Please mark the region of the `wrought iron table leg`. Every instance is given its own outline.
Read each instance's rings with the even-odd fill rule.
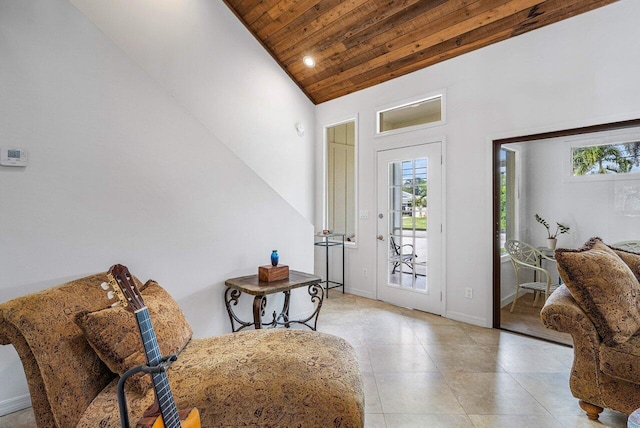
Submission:
[[[308,292],[311,297],[311,300],[314,304],[317,303],[316,309],[312,314],[309,319],[313,318],[313,327],[309,326],[312,330],[316,331],[317,326],[317,322],[320,310],[321,309],[324,297],[324,291],[321,285],[317,284],[313,284],[308,287]]]
[[[326,295],[328,299],[330,286],[329,273],[329,252],[328,237],[327,239],[327,244],[325,247],[325,259],[326,263],[325,272],[326,276],[325,279]]]
[[[324,297],[326,295],[321,282],[308,286],[308,292],[311,297],[311,301],[315,304],[315,309],[309,317],[299,320],[290,320],[290,304],[291,290],[284,290],[284,300],[282,308],[279,315],[273,310],[273,319],[267,323],[263,323],[263,318],[266,312],[267,300],[267,295],[258,295],[254,296],[253,307],[253,322],[242,321],[235,313],[232,307],[237,305],[242,292],[236,289],[228,288],[225,292],[225,303],[231,325],[232,332],[237,332],[252,325],[256,329],[261,329],[265,326],[276,327],[281,324],[290,329],[291,323],[303,324],[315,331],[317,326],[317,321]]]
[[[283,308],[281,314],[281,316],[284,320],[284,324],[286,328],[290,327],[289,317],[290,299],[290,290],[288,290],[284,292],[284,299]]]
[[[308,292],[311,297],[311,301],[316,305],[314,312],[308,317],[304,319],[296,320],[289,320],[285,325],[292,323],[302,324],[310,328],[311,330],[316,331],[317,327],[317,322],[319,314],[325,294],[324,289],[321,282],[318,284],[312,284],[308,286]],[[313,320],[311,325],[309,322]]]
[[[244,321],[238,318],[238,316],[233,312],[232,305],[236,306],[240,297],[242,293],[238,290],[229,288],[225,292],[225,303],[229,317],[231,325],[232,332],[236,332],[241,330],[249,326],[254,325],[253,323]],[[236,322],[238,324],[238,328],[234,327]]]
[[[253,317],[255,329],[262,329],[262,316],[264,315],[265,309],[267,302],[267,296],[262,296],[258,295],[254,297],[253,308]]]

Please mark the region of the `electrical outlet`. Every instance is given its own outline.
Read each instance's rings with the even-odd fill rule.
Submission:
[[[368,272],[366,268],[363,268],[363,274],[362,272],[363,277],[367,277],[368,276]]]
[[[465,292],[465,297],[469,299],[472,299],[473,295],[473,291],[471,287],[466,287]]]

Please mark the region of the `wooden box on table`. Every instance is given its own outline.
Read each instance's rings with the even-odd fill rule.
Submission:
[[[272,282],[289,278],[289,267],[286,265],[279,265],[275,266],[269,265],[264,266],[259,267],[258,277],[260,282]]]

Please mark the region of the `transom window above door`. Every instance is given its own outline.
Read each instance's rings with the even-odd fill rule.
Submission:
[[[443,95],[439,94],[412,101],[408,101],[388,108],[383,108],[377,111],[377,126],[376,133],[380,135],[392,133],[402,130],[406,131],[444,123]]]

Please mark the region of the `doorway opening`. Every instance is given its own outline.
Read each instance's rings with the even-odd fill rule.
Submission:
[[[552,282],[551,291],[561,283],[553,257],[554,251],[547,248],[545,225],[536,218],[541,217],[555,230],[556,223],[569,227],[568,233],[558,236],[558,247],[579,249],[591,236],[600,236],[612,243],[625,239],[635,219],[618,206],[615,198],[620,189],[631,187],[640,190],[640,175],[620,177],[603,185],[603,178],[575,179],[574,172],[573,146],[580,146],[585,141],[607,141],[609,137],[631,134],[640,136],[640,119],[624,121],[494,140],[492,144],[493,190],[493,327],[569,345],[573,343],[569,335],[548,330],[542,324],[539,314],[545,298],[531,290],[523,290],[516,296],[516,278],[510,255],[505,250],[505,244],[513,239],[521,249],[528,245],[542,254],[538,257],[540,266],[548,272]],[[599,204],[594,209],[594,201],[609,201]],[[517,296],[517,301],[511,312],[511,305]],[[533,282],[537,280],[534,273],[530,273]]]

